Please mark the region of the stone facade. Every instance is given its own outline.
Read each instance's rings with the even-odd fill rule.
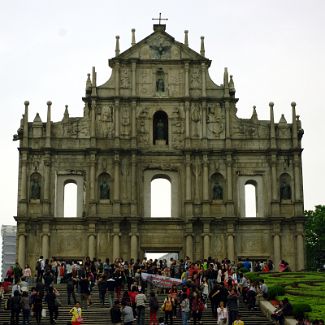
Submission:
[[[79,257],[86,256],[103,258],[120,256],[126,259],[142,256],[146,251],[178,252],[180,257],[188,256],[194,259],[211,256],[221,258],[228,256],[231,260],[247,257],[259,259],[272,258],[276,264],[281,259],[286,259],[294,270],[304,269],[304,220],[301,154],[301,141],[303,129],[292,102],[292,123],[287,123],[283,115],[279,123],[274,123],[273,106],[270,102],[270,120],[259,120],[254,107],[251,119],[237,118],[237,113],[234,81],[225,67],[223,84],[217,85],[211,79],[208,71],[211,61],[205,57],[204,40],[202,36],[200,54],[189,48],[186,31],[184,43],[178,42],[165,31],[166,25],[154,25],[154,32],[136,44],[133,30],[132,46],[121,54],[119,48],[119,37],[116,38],[116,56],[108,61],[113,73],[108,81],[97,87],[95,67],[87,77],[83,117],[70,117],[67,106],[62,121],[51,122],[51,102],[48,102],[47,122],[42,122],[38,114],[31,123],[28,119],[29,102],[25,102],[25,111],[15,140],[19,140],[19,180],[17,222],[17,255],[20,263],[33,262],[40,256]],[[150,218],[150,182],[157,177],[170,180],[172,193],[171,218]],[[73,182],[77,187],[77,218],[63,218],[64,186]],[[256,216],[249,218],[245,216],[245,188],[247,184],[253,185],[256,192]]]

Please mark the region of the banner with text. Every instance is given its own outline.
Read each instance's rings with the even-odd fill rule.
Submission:
[[[142,280],[147,281],[151,283],[155,286],[161,288],[171,288],[173,284],[177,285],[177,286],[181,284],[183,282],[179,279],[169,277],[152,274],[145,273],[141,273]]]

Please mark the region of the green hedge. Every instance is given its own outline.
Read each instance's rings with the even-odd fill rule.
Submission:
[[[312,310],[311,306],[309,304],[301,303],[295,303],[297,304],[292,304],[293,310],[293,316],[296,318],[300,316],[305,316],[303,315],[307,312],[311,312]]]
[[[285,288],[283,286],[275,285],[274,286],[270,286],[268,291],[269,299],[272,300],[276,298],[276,296],[283,296],[285,293]]]

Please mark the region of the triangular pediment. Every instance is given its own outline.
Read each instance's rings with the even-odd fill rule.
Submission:
[[[170,35],[162,30],[154,31],[154,32],[136,44],[113,59],[126,60],[130,59],[151,60],[180,60],[185,59],[203,61],[209,61],[209,60],[187,46],[182,43],[177,41]]]

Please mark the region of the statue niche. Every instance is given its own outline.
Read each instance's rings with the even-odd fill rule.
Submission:
[[[99,177],[99,183],[98,181],[99,187],[99,199],[102,200],[109,200],[110,198],[110,179],[110,175],[106,173],[102,173]]]
[[[41,195],[41,185],[40,187],[41,179],[41,175],[38,173],[33,173],[30,178],[30,199],[37,200],[39,200]]]
[[[165,75],[164,71],[160,68],[156,73],[156,92],[160,94],[165,92]]]
[[[157,144],[161,145],[164,144],[168,144],[168,117],[166,113],[162,111],[159,111],[154,114],[153,121],[153,144]]]
[[[224,197],[223,192],[223,188],[224,180],[222,175],[218,173],[216,173],[212,175],[211,180],[211,196],[213,201],[218,200],[223,200]]]
[[[292,196],[292,193],[290,183],[290,175],[286,173],[285,173],[280,176],[280,200],[291,200]]]

